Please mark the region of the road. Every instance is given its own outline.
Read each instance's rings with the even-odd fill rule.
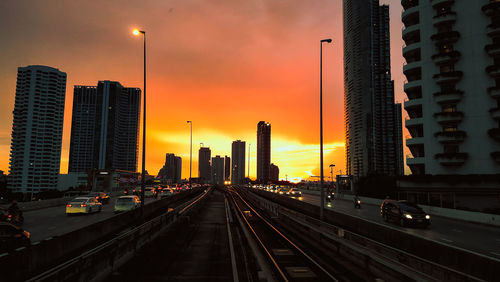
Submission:
[[[361,209],[355,209],[351,201],[343,200],[336,200],[325,207],[329,209],[365,219],[374,222],[394,228],[407,233],[440,242],[449,245],[472,251],[493,258],[500,259],[500,228],[496,227],[456,220],[435,216],[431,217],[431,225],[426,229],[406,227],[401,227],[393,223],[385,223],[380,215],[380,206],[364,204]],[[320,195],[304,194],[299,200],[319,206],[320,204]]]
[[[32,243],[51,237],[58,236],[72,231],[104,220],[114,216],[114,200],[112,199],[109,204],[103,205],[102,211],[97,213],[67,216],[65,212],[65,206],[59,206],[24,212],[25,221],[21,227],[30,233]],[[146,198],[145,205],[155,200],[150,198]]]

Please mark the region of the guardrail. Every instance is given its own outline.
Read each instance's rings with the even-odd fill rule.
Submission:
[[[202,189],[193,189],[173,196],[144,205],[143,216],[142,218],[140,209],[135,210],[116,215],[110,218],[57,237],[51,238],[35,243],[28,248],[22,247],[10,253],[0,254],[0,265],[2,276],[9,281],[23,280],[45,269],[47,269],[81,253],[84,248],[106,240],[120,232],[128,228],[141,224],[143,218],[147,219],[157,215],[161,212],[167,210],[170,204],[187,198],[202,192]]]
[[[325,210],[325,222],[320,222],[317,218],[320,210],[317,206],[267,192],[258,190],[250,191],[274,203],[267,209],[276,215],[296,215],[294,219],[313,224],[307,228],[316,227],[317,231],[327,235],[325,228],[337,236],[375,250],[381,254],[410,267],[418,269],[433,277],[440,277],[444,280],[481,280],[493,281],[498,278],[498,269],[500,269],[500,260],[482,255],[417,236],[405,233],[393,228],[368,221],[360,218],[329,210]],[[299,216],[298,212],[304,214]]]

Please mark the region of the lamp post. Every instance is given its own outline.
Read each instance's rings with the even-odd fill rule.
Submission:
[[[144,74],[143,81],[143,94],[144,98],[143,103],[143,140],[142,161],[141,185],[141,195],[140,193],[141,201],[141,215],[143,214],[145,186],[145,163],[146,141],[146,32],[134,28],[133,33],[136,36],[143,35],[143,73]]]
[[[323,220],[324,214],[324,200],[325,198],[323,186],[324,181],[323,162],[323,124],[322,95],[322,50],[323,44],[324,42],[328,43],[332,43],[332,39],[322,39],[320,42],[320,198],[321,202],[320,207],[320,220]]]
[[[191,187],[192,167],[192,121],[188,121],[186,122],[190,124],[190,132],[191,130],[190,138],[190,166],[189,183],[190,187]]]
[[[329,165],[331,172],[331,176],[332,188],[333,186],[333,168],[336,166],[334,164],[330,164],[330,167]]]

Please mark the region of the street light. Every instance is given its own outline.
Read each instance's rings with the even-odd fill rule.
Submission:
[[[144,76],[143,81],[143,94],[144,98],[143,103],[143,139],[142,162],[141,185],[141,195],[140,193],[141,201],[141,215],[143,215],[144,200],[145,198],[144,194],[145,192],[145,163],[146,141],[146,32],[136,29],[131,32],[136,36],[143,35],[143,72]]]
[[[191,185],[191,180],[192,174],[191,176],[192,166],[192,121],[188,121],[186,122],[190,124],[191,133],[190,136],[190,169],[189,182],[190,187]],[[200,144],[202,144],[201,142]]]
[[[329,166],[331,170],[331,175],[332,189],[333,187],[333,167],[335,167],[335,165],[334,164],[330,164],[330,166]]]
[[[323,44],[324,42],[328,43],[332,43],[332,39],[324,39],[320,41],[320,198],[321,202],[320,207],[320,220],[323,220],[324,214],[324,198],[325,198],[323,186],[324,179],[323,164],[323,124],[322,95],[322,50]]]

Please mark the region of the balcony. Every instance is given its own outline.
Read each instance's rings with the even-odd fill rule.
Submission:
[[[466,153],[439,153],[435,155],[435,158],[441,165],[446,166],[459,166],[463,165],[468,158],[468,154]]]
[[[463,116],[464,116],[463,112],[440,112],[434,114],[434,117],[437,122],[441,124],[455,124],[460,122],[463,120]]]
[[[417,0],[402,0],[401,3],[404,9],[411,9],[409,8],[417,7],[419,5],[419,1]]]
[[[420,51],[421,47],[421,46],[420,42],[416,43],[415,43],[407,45],[402,48],[402,53],[405,58],[406,58],[406,55],[411,52],[416,52],[417,50]]]
[[[450,31],[440,32],[438,31],[437,33],[431,36],[431,40],[442,43],[453,43],[457,42],[460,37],[460,33],[456,31]]]
[[[435,8],[437,7],[435,6],[447,5],[451,5],[456,1],[454,0],[432,0],[432,7]]]
[[[450,71],[452,72],[447,72],[435,74],[433,77],[436,81],[436,83],[440,84],[449,83],[456,83],[462,78],[463,74],[463,72],[459,71]]]
[[[415,17],[418,19],[419,8],[418,6],[414,6],[403,10],[401,16],[402,21],[405,22],[405,20],[409,17]]]
[[[500,44],[490,44],[485,46],[485,51],[486,51],[488,55],[493,57],[495,56],[499,56],[500,54]]]
[[[405,63],[403,66],[403,72],[405,75],[416,74],[420,75],[421,71],[421,67],[422,65],[420,61],[415,61],[417,62]]]
[[[494,1],[496,2],[489,1],[491,2],[487,4],[482,7],[482,11],[488,16],[498,15],[500,12],[500,2],[498,1]]]
[[[500,34],[500,25],[493,25],[491,24],[487,26],[487,35],[491,37],[499,36]]]
[[[435,64],[439,66],[440,65],[449,64],[458,61],[461,55],[459,51],[450,51],[452,52],[442,53],[436,54],[432,56],[432,59]]]
[[[402,37],[404,41],[405,41],[411,37],[416,36],[420,34],[420,24],[416,24],[405,28],[402,31]]]
[[[453,103],[459,102],[462,98],[463,94],[463,91],[457,90],[453,92],[438,92],[433,94],[434,96],[435,101],[440,104],[444,104]]]
[[[408,166],[413,165],[418,165],[425,164],[425,157],[413,157],[409,155],[407,155],[406,159],[406,163]]]
[[[414,90],[416,90],[422,86],[422,81],[420,78],[419,80],[415,80],[410,82],[406,82],[404,85],[404,91],[407,92]]]
[[[492,65],[487,67],[486,66],[486,71],[491,77],[496,78],[500,78],[500,65]]]
[[[421,106],[423,101],[422,98],[418,98],[420,99],[413,99],[405,101],[404,102],[404,107],[406,110],[413,107],[420,106]]]
[[[488,92],[492,98],[496,99],[500,99],[500,87],[490,87],[489,89],[488,87]]]
[[[407,138],[406,141],[406,146],[423,145],[424,143],[424,138],[422,137],[417,137],[413,138]]]
[[[491,157],[498,163],[500,164],[500,152],[497,151],[495,152],[490,153]]]
[[[460,143],[464,141],[467,135],[465,131],[447,131],[443,132],[438,132],[433,135],[436,137],[437,141],[443,144],[447,144]]]
[[[489,130],[488,131],[488,135],[495,140],[500,142],[500,128],[493,128]]]
[[[433,25],[436,26],[447,23],[453,23],[455,22],[457,17],[455,12],[449,12],[444,14],[438,15],[433,17]]]
[[[423,118],[421,117],[417,118],[410,118],[405,120],[405,127],[410,127],[419,125],[423,125]]]
[[[497,120],[500,120],[500,108],[496,107],[498,108],[493,108],[489,110],[491,117]]]

